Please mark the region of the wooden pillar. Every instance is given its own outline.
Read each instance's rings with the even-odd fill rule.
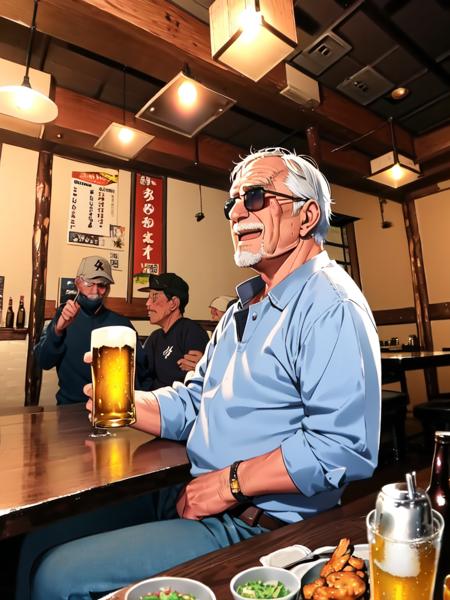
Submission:
[[[433,351],[433,343],[431,325],[429,315],[429,303],[420,237],[414,200],[410,199],[405,199],[402,204],[409,251],[413,288],[417,327],[420,347],[424,350],[429,351]],[[432,367],[424,370],[428,398],[436,396],[439,392],[436,368]]]
[[[321,163],[320,140],[317,127],[315,125],[307,126],[306,132],[306,136],[308,145],[308,150],[309,154],[316,162],[319,167]]]
[[[38,405],[42,379],[42,371],[37,365],[33,349],[35,345],[39,340],[43,330],[44,322],[48,241],[50,221],[52,166],[53,154],[42,150],[39,154],[36,183],[35,209],[32,244],[32,277],[31,298],[29,322],[28,350],[25,380],[25,406]]]

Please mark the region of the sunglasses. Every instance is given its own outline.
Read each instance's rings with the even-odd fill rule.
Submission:
[[[273,190],[268,190],[261,186],[255,186],[245,191],[242,195],[245,208],[250,212],[260,211],[265,205],[265,195],[268,194],[272,196],[284,198],[294,201],[301,201],[305,202],[309,198],[301,197],[296,197]],[[229,198],[225,203],[224,208],[225,217],[230,221],[230,214],[232,209],[239,198],[238,196],[233,198]]]

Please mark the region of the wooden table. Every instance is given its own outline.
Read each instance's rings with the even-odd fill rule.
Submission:
[[[78,513],[129,496],[135,495],[187,480],[189,476],[189,464],[184,445],[166,440],[155,439],[149,435],[130,428],[115,430],[115,435],[108,438],[89,438],[91,428],[83,403],[60,407],[31,407],[14,409],[0,410],[0,471],[2,475],[2,484],[0,490],[0,540],[29,531],[35,526],[51,522],[58,518]]]
[[[350,537],[352,544],[367,543],[365,516],[375,507],[376,492],[364,497],[296,524],[283,527],[275,531],[260,535],[222,550],[216,551],[159,574],[192,578],[199,580],[213,589],[218,600],[231,600],[232,596],[229,589],[230,580],[237,572],[259,564],[259,557],[275,550],[294,544],[301,544],[313,549],[326,545],[336,545],[341,537]],[[421,487],[428,485],[429,469],[424,469],[418,473],[418,482]],[[107,600],[124,600],[126,587],[109,596]]]
[[[431,367],[450,366],[450,352],[438,351],[402,352],[381,352],[381,353],[382,368],[389,372],[398,373],[402,391],[407,394],[407,388],[405,372],[409,370],[425,369]]]

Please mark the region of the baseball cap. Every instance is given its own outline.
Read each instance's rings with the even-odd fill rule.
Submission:
[[[149,284],[147,287],[141,288],[138,291],[148,292],[150,289],[164,292],[169,296],[175,296],[180,299],[180,303],[182,310],[186,306],[189,300],[189,285],[180,277],[174,273],[162,273],[158,275],[151,274],[149,277]]]
[[[226,311],[228,306],[231,301],[236,300],[236,298],[231,296],[227,296],[223,295],[224,296],[219,296],[213,299],[210,303],[209,308],[214,308],[222,312]]]
[[[99,256],[90,256],[83,258],[77,272],[77,276],[88,279],[103,278],[111,283],[115,283],[112,275],[110,263],[104,258]]]

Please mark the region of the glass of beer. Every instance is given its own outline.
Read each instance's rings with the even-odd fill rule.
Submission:
[[[397,600],[433,600],[433,595],[442,534],[444,523],[442,516],[436,511],[432,511],[433,525],[431,535],[410,540],[404,540],[392,539],[382,534],[375,526],[375,510],[372,510],[367,517],[367,526],[370,557],[370,586],[371,600],[384,600],[391,598]]]
[[[447,575],[445,578],[444,582],[443,593],[443,600],[450,600],[450,575]]]
[[[134,386],[135,372],[136,333],[133,329],[124,326],[110,326],[93,330],[91,336],[93,397],[92,420],[94,430],[104,428],[115,428],[129,425],[135,422]]]

